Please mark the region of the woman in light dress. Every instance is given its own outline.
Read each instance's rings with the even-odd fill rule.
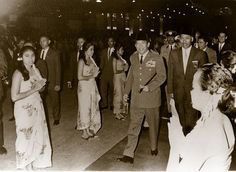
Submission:
[[[20,54],[18,58],[17,67],[14,73],[12,78],[11,97],[14,104],[14,114],[16,126],[16,134],[17,136],[15,145],[16,149],[16,165],[17,169],[47,168],[51,166],[51,157],[52,153],[45,114],[43,104],[39,92],[44,86],[46,82],[46,79],[43,79],[40,74],[38,69],[34,66],[35,58],[35,52],[33,47],[29,46],[26,46],[21,49]]]
[[[94,46],[93,44],[89,42],[85,42],[83,45],[83,49],[79,56],[78,77],[79,82],[78,83],[78,91],[79,107],[77,123],[77,128],[78,130],[82,130],[82,138],[87,140],[90,138],[94,137],[95,135],[101,127],[101,120],[99,106],[100,97],[95,79],[98,75],[99,73],[99,69],[96,64],[93,58],[94,52]]]
[[[169,132],[170,152],[169,159],[167,167],[167,171],[193,172],[198,171],[225,171],[229,170],[231,162],[231,154],[234,148],[235,138],[232,126],[230,120],[226,115],[230,114],[235,108],[235,104],[231,86],[233,82],[232,76],[228,70],[216,64],[206,64],[194,74],[193,85],[193,89],[191,92],[192,106],[201,112],[201,116],[197,122],[196,125],[190,133],[184,136],[179,120],[178,114],[175,108],[174,100],[171,98],[171,108],[173,116],[172,116],[168,125]]]
[[[113,70],[114,74],[113,81],[114,88],[113,107],[114,107],[113,112],[115,116],[115,118],[120,120],[124,120],[125,117],[124,114],[127,113],[127,106],[126,108],[123,102],[123,95],[126,78],[126,73],[125,73],[128,69],[128,64],[124,58],[122,57],[124,53],[124,48],[121,44],[117,43],[115,47],[115,49],[113,57]]]

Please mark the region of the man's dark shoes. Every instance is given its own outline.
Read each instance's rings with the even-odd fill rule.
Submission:
[[[54,120],[53,126],[54,125],[58,125],[59,124],[59,120]]]
[[[117,158],[117,160],[122,162],[127,163],[133,164],[134,160],[134,158],[128,156],[124,156],[121,158]]]
[[[156,148],[155,150],[151,150],[151,155],[153,156],[157,156],[158,152],[158,150]]]
[[[0,148],[0,154],[7,154],[7,150],[2,146]]]

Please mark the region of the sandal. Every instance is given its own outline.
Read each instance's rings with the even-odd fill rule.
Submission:
[[[123,115],[119,114],[115,114],[115,118],[119,120],[124,120],[125,119]]]

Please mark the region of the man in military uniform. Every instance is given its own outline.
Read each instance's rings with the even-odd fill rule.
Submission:
[[[166,34],[168,44],[167,45],[163,45],[161,48],[160,54],[165,60],[168,65],[170,51],[178,48],[175,42],[175,37],[177,34],[177,32],[172,30],[169,30],[165,32],[165,36]]]
[[[151,155],[158,155],[157,142],[160,116],[159,112],[159,108],[161,104],[161,94],[160,87],[166,79],[166,73],[164,63],[162,58],[156,53],[148,50],[150,42],[147,36],[144,32],[139,32],[137,36],[135,46],[137,51],[131,55],[130,59],[131,65],[128,75],[127,79],[123,98],[126,103],[128,100],[128,94],[131,92],[130,119],[129,127],[128,132],[128,142],[123,153],[123,157],[117,160],[127,163],[133,163],[135,150],[138,143],[138,140],[144,117],[145,116],[149,125],[149,131],[151,151]]]

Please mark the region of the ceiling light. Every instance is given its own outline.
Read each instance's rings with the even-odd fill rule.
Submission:
[[[133,3],[135,3],[135,0],[132,0]]]
[[[101,3],[103,1],[101,0],[96,0],[97,3]]]

